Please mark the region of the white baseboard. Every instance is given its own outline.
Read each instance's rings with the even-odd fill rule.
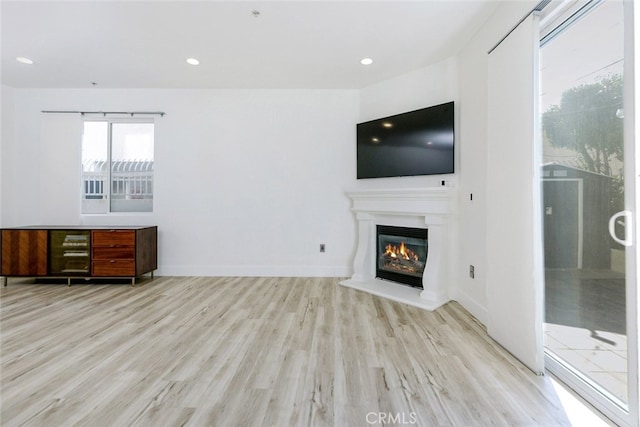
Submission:
[[[245,265],[225,266],[197,265],[189,265],[187,266],[161,266],[156,270],[155,274],[159,276],[193,276],[216,277],[347,277],[352,274],[352,267],[344,266],[254,266]]]
[[[488,318],[486,308],[480,304],[474,299],[464,292],[458,289],[451,291],[451,299],[455,300],[460,304],[479,321],[485,326]]]

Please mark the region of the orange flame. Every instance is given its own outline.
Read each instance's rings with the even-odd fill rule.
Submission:
[[[406,247],[405,243],[401,242],[400,246],[393,245],[389,244],[385,247],[385,251],[384,255],[388,255],[394,258],[402,258],[406,260],[412,259],[418,261],[419,258],[417,254],[410,249]]]

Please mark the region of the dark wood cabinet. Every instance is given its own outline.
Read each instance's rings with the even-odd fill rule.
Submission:
[[[72,277],[131,278],[134,285],[135,278],[157,270],[157,226],[148,227],[33,227],[2,229],[0,272],[6,286],[6,278],[15,276],[32,277],[67,277],[70,281]]]

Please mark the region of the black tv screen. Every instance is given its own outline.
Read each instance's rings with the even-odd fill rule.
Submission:
[[[357,124],[357,179],[408,176],[449,174],[454,172],[454,102],[447,103],[379,119]]]

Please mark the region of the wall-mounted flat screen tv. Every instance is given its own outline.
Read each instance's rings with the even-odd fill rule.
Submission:
[[[447,103],[379,119],[357,124],[357,179],[408,176],[447,174],[454,173],[454,102]]]

